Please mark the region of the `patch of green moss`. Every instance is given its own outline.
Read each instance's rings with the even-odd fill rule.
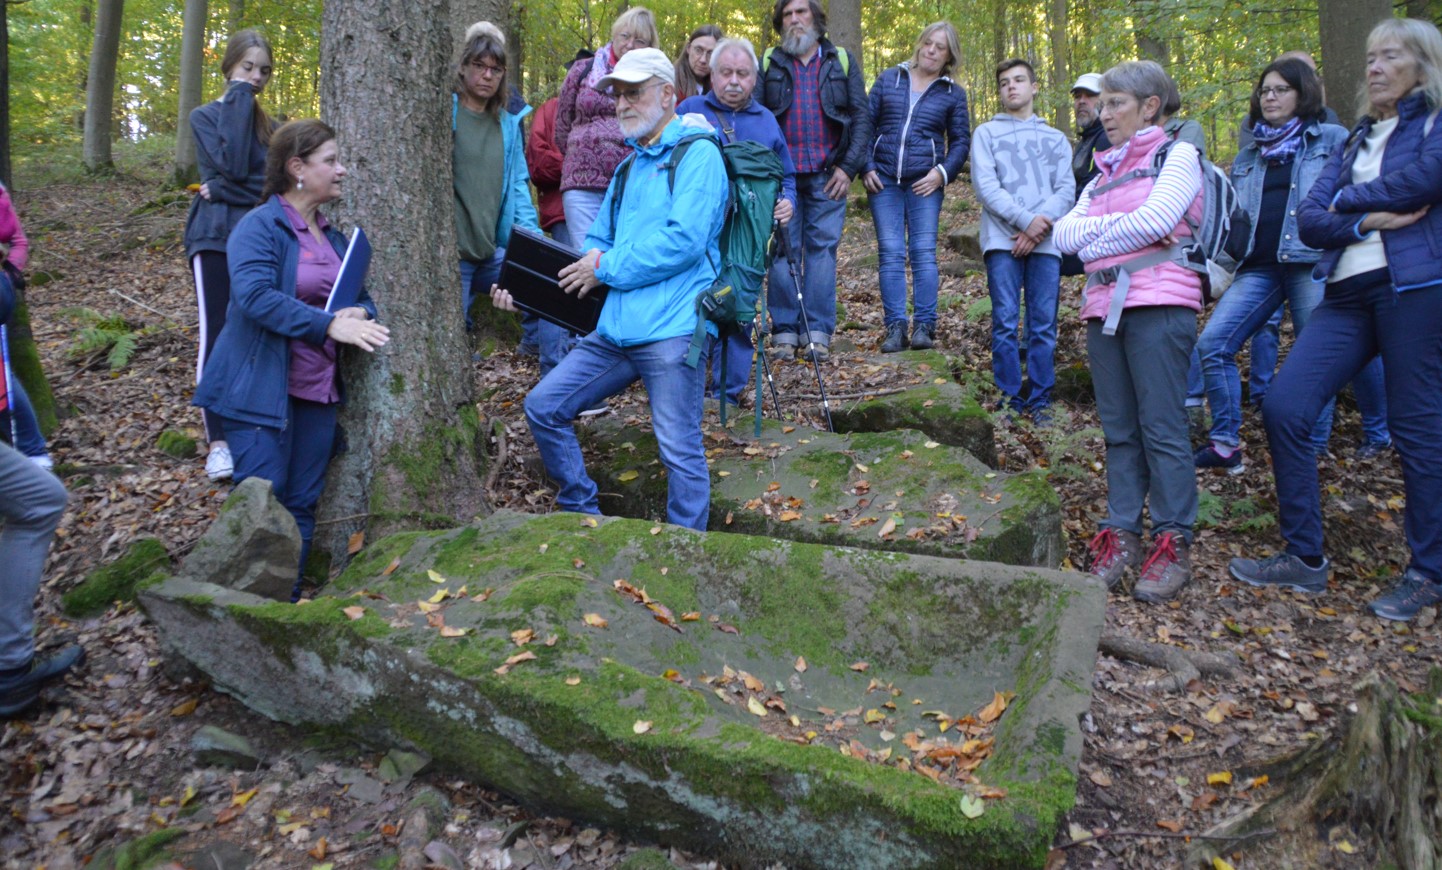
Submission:
[[[197,453],[197,445],[195,439],[176,430],[168,429],[161,432],[157,438],[156,446],[159,450],[176,459],[186,459],[194,457]]]
[[[162,860],[167,858],[166,846],[185,836],[186,830],[182,828],[165,828],[139,837],[120,846],[101,850],[89,866],[93,870],[145,870],[158,865]]]
[[[616,870],[674,870],[675,866],[669,859],[665,853],[656,848],[647,848],[636,852],[626,858],[616,865]]]
[[[432,422],[426,425],[422,433],[410,441],[393,445],[386,455],[386,464],[398,470],[406,482],[413,505],[424,505],[429,495],[438,490],[457,456],[463,453],[476,454],[481,426],[475,406],[465,405],[458,408],[456,425],[448,426]],[[394,505],[387,504],[387,509],[393,509]]]
[[[388,389],[391,395],[399,396],[404,394],[406,387],[405,380],[402,374],[395,372],[392,375]]]
[[[382,639],[395,631],[386,621],[367,608],[359,619],[353,620],[343,612],[344,608],[358,603],[357,599],[324,597],[304,604],[274,601],[253,605],[231,604],[226,609],[238,624],[254,635],[281,660],[293,665],[292,651],[297,648],[313,649],[326,662],[334,662],[342,658],[341,647],[350,647],[365,639]]]
[[[348,591],[362,587],[369,583],[374,583],[382,579],[382,572],[395,560],[407,554],[418,540],[432,533],[422,532],[402,532],[387,536],[361,550],[332,585],[333,590]]]
[[[100,613],[116,601],[133,601],[138,583],[149,578],[158,570],[169,566],[169,555],[162,543],[154,538],[142,538],[133,541],[122,556],[111,563],[90,573],[80,584],[62,597],[62,607],[67,614],[73,616],[88,616]]]

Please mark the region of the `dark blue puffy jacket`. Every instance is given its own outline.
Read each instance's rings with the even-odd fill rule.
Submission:
[[[870,113],[875,135],[864,172],[874,170],[903,184],[910,184],[938,166],[948,183],[960,176],[969,151],[970,127],[965,90],[946,76],[939,78],[930,85],[913,108],[909,103],[910,79],[907,62],[880,73],[870,92]]]
[[[1361,184],[1351,184],[1353,162],[1374,121],[1365,117],[1354,131],[1345,149],[1336,149],[1298,211],[1299,233],[1304,244],[1325,251],[1314,272],[1316,280],[1327,280],[1345,248],[1363,239],[1358,227],[1369,211],[1407,213],[1434,206],[1420,221],[1400,229],[1380,231],[1393,284],[1398,293],[1442,284],[1442,210],[1434,207],[1442,201],[1442,118],[1423,139],[1430,111],[1421,92],[1412,94],[1397,103],[1399,123],[1385,143],[1380,174],[1375,180]]]

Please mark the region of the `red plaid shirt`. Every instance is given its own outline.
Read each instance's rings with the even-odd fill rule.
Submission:
[[[817,172],[824,168],[829,154],[836,148],[840,138],[839,127],[824,116],[819,90],[823,52],[816,50],[809,62],[804,64],[794,57],[792,66],[793,94],[790,108],[786,113],[784,134],[798,174]]]

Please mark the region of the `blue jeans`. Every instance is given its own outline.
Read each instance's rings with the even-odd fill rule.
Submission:
[[[831,172],[796,174],[798,201],[795,215],[783,230],[786,234],[792,261],[802,285],[798,289],[786,259],[778,257],[771,267],[768,283],[768,305],[772,323],[773,343],[780,345],[805,345],[803,331],[809,330],[809,339],[819,345],[829,347],[836,323],[836,257],[845,217],[846,199],[832,200],[823,191]]]
[[[463,259],[459,261],[462,295],[463,312],[467,331],[473,330],[471,311],[477,297],[488,296],[492,285],[498,281],[505,254],[505,248],[497,248],[492,257],[484,261],[469,261]]]
[[[919,324],[935,325],[939,278],[936,259],[938,224],[943,195],[940,189],[927,196],[919,196],[912,191],[910,185],[900,185],[891,178],[882,176],[882,190],[869,196],[877,238],[879,280],[885,325],[907,322],[906,262],[910,261],[912,281],[912,322]]]
[[[577,190],[563,191],[562,196],[563,207],[569,238],[567,243],[576,248],[582,248],[584,240],[596,218],[606,190]]]
[[[47,445],[32,404],[18,377],[13,377],[10,382],[11,408],[13,419],[16,442],[14,446],[27,457],[43,457],[47,455]]]
[[[25,456],[5,443],[0,442],[0,550],[0,649],[0,670],[24,666],[32,659],[34,648],[34,602],[41,583],[43,568],[55,530],[61,521],[68,498],[65,488],[53,474],[38,467]]]
[[[1279,352],[1280,326],[1285,310],[1279,306],[1266,324],[1251,336],[1249,386],[1250,390],[1249,401],[1255,404],[1260,404],[1274,376]],[[1194,349],[1187,382],[1187,406],[1201,406],[1206,400],[1206,388],[1198,350]]]
[[[1190,542],[1198,504],[1196,473],[1189,441],[1184,403],[1186,374],[1196,334],[1196,312],[1180,306],[1131,307],[1124,311],[1115,335],[1105,336],[1101,319],[1087,320],[1087,349],[1098,411],[1105,438],[1108,516],[1100,525],[1141,535],[1144,507],[1150,510],[1153,535],[1173,531]]]
[[[1051,392],[1055,384],[1054,355],[1057,338],[1057,323],[1061,257],[1034,253],[1020,260],[1007,251],[987,251],[985,257],[992,311],[991,350],[994,381],[1013,409],[1022,409],[1023,374],[1017,330],[1024,287],[1025,291],[1026,374],[1031,387],[1024,407],[1035,409],[1049,407]]]
[[[1311,278],[1311,264],[1279,265],[1242,269],[1227,292],[1220,298],[1197,344],[1213,422],[1211,441],[1237,447],[1240,442],[1241,410],[1241,383],[1235,357],[1247,339],[1259,333],[1279,311],[1284,301],[1290,309],[1297,336],[1304,332],[1323,296],[1323,286]],[[1381,360],[1370,363],[1353,384],[1362,411],[1367,440],[1385,443],[1390,439],[1385,423],[1386,409],[1381,382]],[[1329,401],[1319,414],[1312,436],[1314,451],[1325,451],[1331,431],[1334,403]],[[1253,358],[1254,372],[1258,362]]]
[[[582,338],[569,355],[525,397],[525,414],[547,472],[558,488],[557,505],[564,511],[599,514],[598,489],[586,470],[573,423],[579,413],[621,392],[640,378],[647,392],[660,457],[668,473],[667,520],[673,524],[705,531],[709,510],[709,471],[706,464],[701,427],[704,369],[684,363],[691,342],[690,335],[622,348],[593,333]]]
[[[1327,285],[1325,296],[1280,369],[1262,413],[1272,454],[1282,536],[1288,553],[1299,556],[1322,556],[1324,540],[1316,462],[1309,439],[1311,425],[1327,401],[1380,353],[1384,366],[1389,428],[1401,460],[1406,495],[1405,532],[1411,555],[1411,566],[1427,579],[1442,580],[1442,443],[1437,434],[1442,431],[1442,291],[1434,287],[1397,294],[1382,270]]]
[[[297,571],[297,588],[308,557],[315,526],[315,512],[323,490],[326,471],[336,448],[338,404],[312,402],[291,397],[289,401],[289,416],[285,426],[278,428],[254,425],[226,418],[222,422],[234,461],[233,481],[237,484],[252,476],[271,481],[274,496],[292,515],[296,522],[301,540],[300,562]]]

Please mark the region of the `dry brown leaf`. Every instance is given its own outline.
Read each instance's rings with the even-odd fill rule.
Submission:
[[[366,612],[364,607],[357,605],[342,608],[342,612],[352,621],[361,619]]]
[[[364,546],[365,538],[365,534],[364,530],[359,530],[348,537],[347,554],[352,556],[359,552]]]

